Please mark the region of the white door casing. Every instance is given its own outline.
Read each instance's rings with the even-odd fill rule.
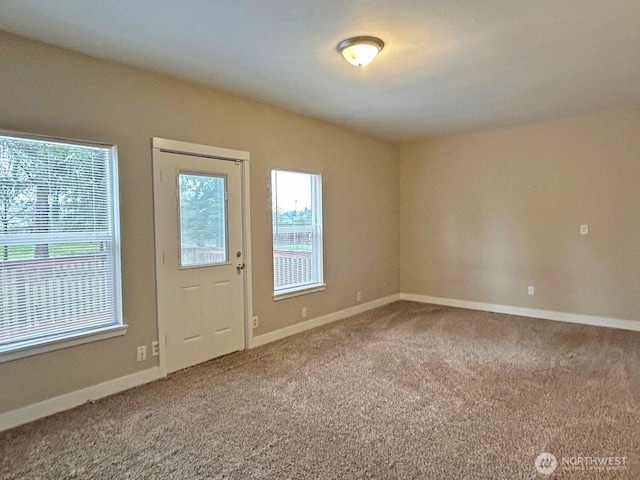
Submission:
[[[249,320],[251,316],[248,212],[248,153],[154,138],[153,143],[154,203],[158,324],[160,347],[160,367],[163,375],[248,347],[250,340]],[[215,221],[199,212],[190,216],[184,201],[180,204],[181,193],[188,198],[190,182],[207,186],[217,202]],[[219,230],[216,242],[195,249],[191,236],[184,234],[189,230],[188,219],[198,228]]]

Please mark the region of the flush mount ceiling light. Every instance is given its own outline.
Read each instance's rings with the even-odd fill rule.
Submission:
[[[384,46],[384,42],[380,38],[369,36],[359,36],[350,38],[344,40],[338,44],[337,49],[350,64],[357,66],[364,66],[370,63]]]

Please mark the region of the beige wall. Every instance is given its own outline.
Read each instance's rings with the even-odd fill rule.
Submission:
[[[636,320],[640,320],[640,282],[638,276],[640,261],[640,106],[635,105],[524,127],[444,137],[403,145],[401,151],[401,292],[463,300]],[[589,223],[590,235],[579,236],[579,225]],[[527,296],[528,285],[536,286],[536,296]]]
[[[247,151],[251,152],[251,188],[254,312],[261,317],[257,335],[300,322],[300,307],[307,306],[309,319],[356,305],[356,291],[362,290],[364,302],[399,292],[398,148],[359,133],[180,80],[83,56],[0,32],[0,129],[115,143],[118,147],[120,160],[124,315],[130,329],[125,336],[0,364],[0,413],[155,366],[155,357],[138,364],[135,360],[135,347],[156,340],[153,215],[150,137],[156,136]],[[325,273],[327,291],[274,303],[272,299],[271,222],[269,191],[269,170],[274,167],[288,167],[322,173],[324,191]]]

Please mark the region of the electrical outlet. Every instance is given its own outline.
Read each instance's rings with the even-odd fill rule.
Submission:
[[[302,316],[302,318],[306,318],[307,316],[307,308],[305,307],[303,307],[301,312]]]
[[[253,329],[258,328],[259,324],[259,321],[258,316],[254,316],[253,319]]]
[[[535,290],[534,286],[529,286],[528,289],[528,295],[533,296],[535,294]]]
[[[145,361],[147,357],[147,350],[146,345],[142,345],[144,346],[138,346],[137,349],[137,361],[140,362]]]
[[[153,341],[151,347],[152,356],[158,356],[159,354],[159,342],[157,341]]]
[[[362,301],[362,292],[358,291],[356,297],[358,302]]]
[[[588,224],[581,224],[580,227],[580,234],[583,235],[588,235],[589,231],[589,227]]]

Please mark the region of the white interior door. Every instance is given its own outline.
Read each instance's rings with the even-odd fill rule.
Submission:
[[[154,191],[158,308],[161,342],[164,367],[167,373],[179,370],[242,349],[244,345],[244,271],[242,200],[242,162],[169,152],[154,148]]]

